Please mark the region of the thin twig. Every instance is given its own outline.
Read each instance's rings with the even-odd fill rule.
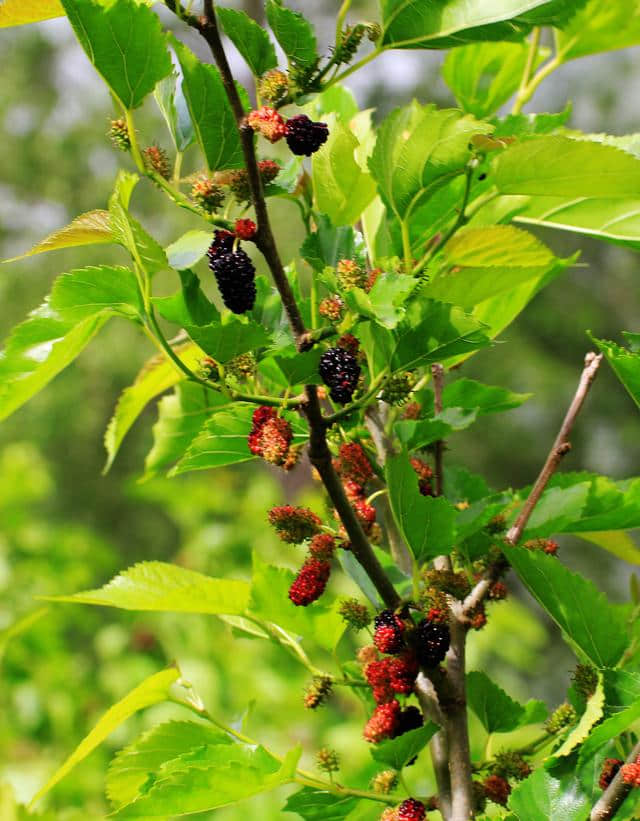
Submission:
[[[622,776],[622,772],[619,770],[614,779],[594,806],[589,817],[590,821],[608,821],[613,818],[631,790],[633,786],[624,782]],[[626,760],[627,764],[634,763],[640,755],[640,742],[638,742]]]
[[[505,538],[506,542],[512,546],[518,543],[532,513],[548,483],[557,469],[562,459],[571,449],[569,438],[575,420],[582,407],[602,360],[604,355],[591,352],[586,355],[584,368],[576,392],[567,412],[559,432],[542,469],[523,507],[514,524],[509,530]]]

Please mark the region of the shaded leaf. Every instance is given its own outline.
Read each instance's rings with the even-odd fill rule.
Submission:
[[[640,353],[632,352],[612,342],[598,339],[592,336],[592,340],[598,347],[636,404],[640,408]]]
[[[353,288],[344,294],[345,301],[350,308],[361,315],[375,320],[386,328],[393,329],[403,317],[405,313],[405,302],[410,293],[418,286],[418,282],[415,278],[399,274],[388,274],[382,273],[376,280],[371,290],[367,293],[359,288]]]
[[[586,821],[591,807],[589,800],[582,792],[576,776],[571,772],[557,778],[542,766],[514,788],[509,798],[508,807],[515,812],[519,821],[549,821],[555,819],[566,821]]]
[[[247,445],[247,439],[251,426],[251,418],[255,406],[237,404],[232,411],[220,411],[209,417],[196,437],[189,446],[186,452],[171,471],[170,475],[177,475],[194,470],[201,470],[220,467],[249,460],[254,458]]]
[[[339,260],[344,258],[355,259],[361,258],[363,254],[363,248],[362,237],[350,226],[334,227],[328,217],[320,215],[316,221],[316,230],[307,236],[300,249],[300,254],[314,270],[320,272],[327,266],[335,266]]]
[[[195,325],[185,324],[184,328],[192,339],[201,347],[204,352],[220,363],[225,363],[237,356],[248,351],[255,351],[267,345],[271,339],[269,331],[261,325],[252,321],[244,321],[228,314],[221,322],[216,322],[206,325]]]
[[[164,118],[174,144],[176,151],[183,152],[193,143],[195,136],[185,97],[182,88],[183,77],[173,73],[159,82],[154,93],[156,101]]]
[[[318,58],[316,39],[312,26],[301,14],[286,7],[278,0],[268,0],[266,7],[267,19],[275,37],[285,54],[291,66],[300,67],[313,66]]]
[[[53,232],[35,245],[28,251],[20,255],[4,261],[11,262],[41,253],[65,248],[96,244],[111,243],[115,241],[110,226],[110,216],[108,212],[103,210],[94,210],[78,216],[68,225]],[[0,8],[0,15],[3,7],[4,3]]]
[[[306,821],[343,821],[360,802],[356,798],[349,796],[341,797],[325,791],[308,787],[304,787],[289,797],[282,811],[296,814]]]
[[[244,12],[228,8],[220,7],[215,11],[225,33],[233,43],[249,66],[253,75],[259,77],[268,70],[278,65],[274,47],[269,38],[268,33]]]
[[[576,747],[583,743],[593,728],[602,718],[604,714],[605,698],[602,676],[600,673],[595,691],[587,701],[586,707],[580,718],[579,722],[566,738],[560,748],[553,751],[553,758],[559,758],[568,755],[574,751]]]
[[[169,321],[182,327],[191,326],[202,326],[211,324],[219,320],[220,316],[218,310],[208,299],[200,287],[200,280],[192,271],[187,269],[179,271],[182,288],[170,297],[152,298],[152,302],[162,317]]]
[[[429,720],[424,726],[404,733],[396,738],[384,741],[370,748],[373,759],[398,771],[404,767],[421,752],[440,727]]]
[[[518,407],[530,398],[533,394],[525,394],[515,393],[505,388],[486,385],[474,380],[463,378],[446,384],[443,391],[442,400],[444,408],[454,407],[475,410],[478,415],[501,412]]]
[[[479,671],[472,671],[467,674],[466,679],[468,703],[488,733],[501,732],[509,732],[520,726],[525,715],[525,707],[512,699],[484,673]]]

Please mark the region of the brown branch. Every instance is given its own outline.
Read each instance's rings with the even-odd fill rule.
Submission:
[[[473,817],[474,811],[474,803],[466,696],[465,656],[466,626],[452,618],[450,622],[451,644],[447,657],[447,673],[451,684],[454,689],[454,697],[449,704],[444,705],[448,743],[450,781],[451,785],[451,821],[464,821]]]
[[[177,0],[168,0],[169,7],[199,31],[208,44],[220,73],[225,90],[237,122],[258,227],[255,242],[267,262],[283,304],[299,350],[307,350],[315,341],[306,328],[280,258],[271,227],[256,156],[253,131],[246,125],[244,111],[222,43],[212,0],[205,0],[203,19],[186,16]],[[352,552],[369,576],[387,607],[395,608],[399,604],[400,598],[377,558],[344,491],[341,482],[334,469],[326,440],[326,422],[323,417],[315,385],[308,385],[305,389],[306,398],[305,409],[310,429],[310,460],[318,472],[349,537]]]
[[[631,790],[633,786],[624,782],[622,776],[622,772],[619,770],[614,779],[594,806],[589,817],[589,821],[608,821],[613,818]],[[638,742],[626,760],[627,764],[634,763],[640,755],[640,742]]]
[[[426,718],[438,724],[441,728],[432,738],[430,742],[430,750],[438,791],[438,807],[444,821],[449,821],[451,810],[451,784],[449,772],[449,754],[448,741],[445,726],[445,718],[440,707],[437,694],[432,682],[424,673],[420,672],[416,680],[415,687],[416,694],[422,711]]]

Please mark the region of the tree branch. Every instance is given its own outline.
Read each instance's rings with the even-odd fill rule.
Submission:
[[[589,821],[608,821],[613,818],[631,790],[633,786],[624,782],[622,776],[622,772],[619,771],[609,786],[594,806],[589,817]],[[640,755],[640,742],[638,742],[626,760],[627,764],[634,763]]]
[[[240,136],[257,223],[256,244],[266,260],[281,298],[299,350],[306,350],[314,343],[306,328],[280,258],[271,227],[256,156],[253,131],[246,125],[244,111],[222,43],[212,0],[205,0],[204,18],[183,17],[189,24],[197,29],[208,43],[221,76],[226,93],[235,116]],[[394,609],[400,603],[400,598],[377,558],[343,489],[342,484],[333,467],[331,456],[326,440],[326,423],[323,418],[315,384],[305,387],[306,400],[305,409],[310,429],[310,460],[318,472],[349,537],[352,552],[369,576],[386,605]],[[182,8],[176,0],[168,0],[169,7],[175,11]]]
[[[559,432],[542,469],[523,507],[514,524],[509,530],[505,538],[506,542],[512,546],[517,544],[537,503],[551,478],[557,469],[562,459],[571,449],[569,438],[575,420],[582,407],[602,360],[604,355],[591,352],[586,355],[584,368],[576,392],[567,412]]]
[[[423,713],[427,718],[440,725],[441,729],[433,736],[430,742],[430,750],[438,791],[438,807],[444,821],[449,821],[451,813],[451,782],[449,772],[449,750],[444,716],[440,707],[437,694],[432,682],[424,673],[420,672],[416,680],[415,687],[416,694]]]
[[[453,699],[445,708],[449,761],[449,770],[451,786],[451,821],[464,821],[473,817],[474,811],[474,804],[466,696],[465,649],[467,627],[453,617],[450,622],[451,644],[447,657],[447,671],[450,683],[454,689]]]

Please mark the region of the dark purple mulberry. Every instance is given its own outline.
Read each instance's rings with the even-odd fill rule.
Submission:
[[[289,147],[292,152],[297,155],[304,155],[309,156],[317,151],[327,140],[329,133],[328,126],[322,122],[315,122],[305,115],[298,115],[287,120],[286,127],[286,140]]]
[[[350,401],[357,386],[361,370],[356,358],[348,351],[342,348],[336,347],[328,350],[322,355],[319,365],[319,373],[324,382],[329,386],[331,398],[336,402],[344,405]]]
[[[423,619],[417,626],[413,639],[416,654],[421,665],[427,667],[435,667],[443,661],[450,646],[450,634],[449,627],[445,624]]]
[[[249,257],[243,250],[238,248],[237,250],[224,253],[210,254],[210,266],[215,276],[221,296],[226,307],[234,313],[239,314],[245,313],[253,308],[256,298],[255,269]]]

